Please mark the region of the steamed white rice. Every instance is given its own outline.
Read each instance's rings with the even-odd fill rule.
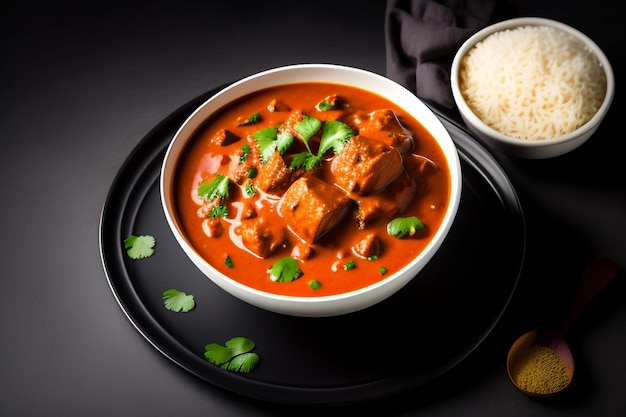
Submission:
[[[542,26],[526,26],[494,33],[475,45],[461,61],[459,79],[461,93],[474,113],[484,122],[495,130],[512,137],[530,140],[539,140],[563,135],[573,131],[587,122],[596,112],[602,103],[606,90],[606,76],[598,60],[582,42],[569,34],[553,28]]]

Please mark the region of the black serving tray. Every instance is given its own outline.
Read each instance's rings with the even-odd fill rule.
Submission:
[[[194,266],[178,245],[167,224],[160,201],[159,182],[161,164],[167,147],[178,129],[188,116],[220,87],[206,93],[184,105],[164,120],[143,138],[124,163],[112,184],[101,214],[100,247],[103,266],[112,292],[131,323],[162,354],[199,378],[226,390],[265,401],[297,405],[334,405],[366,402],[420,387],[449,370],[469,355],[490,333],[506,308],[516,287],[523,263],[526,241],[523,212],[515,191],[499,164],[468,132],[451,120],[434,110],[450,133],[459,151],[464,179],[458,215],[444,244],[426,268],[406,287],[380,304],[359,312],[332,318],[299,318],[265,311],[238,300],[215,285]],[[204,360],[204,346],[209,343],[223,343],[234,336],[243,336],[253,340],[261,360],[251,373],[244,374],[223,370]],[[132,260],[125,253],[123,241],[130,234],[155,236],[157,243],[155,254],[148,259]],[[163,308],[162,292],[173,287],[195,296],[196,308],[187,313],[174,313]]]

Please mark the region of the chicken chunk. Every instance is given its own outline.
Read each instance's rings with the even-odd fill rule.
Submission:
[[[411,150],[413,146],[413,134],[401,124],[395,112],[390,109],[381,109],[370,112],[365,112],[361,111],[353,113],[345,122],[358,131],[360,135],[381,141],[388,145],[398,149],[401,153],[405,153]]]
[[[415,180],[405,173],[403,173],[382,192],[367,196],[362,197],[357,200],[357,206],[356,217],[359,227],[363,228],[370,222],[382,217],[390,218],[398,215],[404,211],[416,196],[417,192],[417,186]]]
[[[368,259],[380,256],[381,250],[381,243],[379,238],[373,233],[369,233],[353,245],[351,249],[353,254],[359,257],[364,259]]]
[[[315,242],[342,220],[349,210],[351,201],[342,190],[335,186],[327,183],[314,176],[308,175],[300,178],[293,183],[284,194],[279,205],[279,212],[290,229],[299,237],[307,243]]]
[[[278,150],[276,150],[270,158],[265,163],[260,166],[256,180],[256,187],[263,191],[269,192],[286,189],[298,173],[298,172],[290,169],[283,159]]]
[[[381,190],[398,176],[403,170],[403,162],[401,154],[397,149],[378,141],[361,136],[353,136],[345,145],[342,151],[334,157],[331,166],[331,170],[335,178],[335,183],[347,192],[362,195],[372,194]]]
[[[247,143],[242,145],[242,147],[237,149],[230,157],[229,162],[228,171],[226,174],[232,181],[239,185],[243,184],[249,176],[250,169],[258,165],[260,156],[257,147],[253,145],[253,139],[248,138]]]
[[[241,230],[242,241],[245,247],[260,257],[264,258],[270,255],[283,245],[286,239],[286,231],[281,227],[272,227],[264,217],[257,217],[242,221]]]

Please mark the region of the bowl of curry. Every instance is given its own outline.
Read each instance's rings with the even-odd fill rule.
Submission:
[[[216,286],[249,304],[277,313],[305,317],[323,317],[347,314],[368,308],[391,296],[416,277],[439,249],[454,221],[460,201],[462,183],[460,163],[454,142],[435,114],[410,91],[381,75],[360,69],[332,64],[298,64],[267,70],[237,81],[206,100],[183,123],[169,144],[161,167],[160,188],[162,206],[171,231],[187,256]]]

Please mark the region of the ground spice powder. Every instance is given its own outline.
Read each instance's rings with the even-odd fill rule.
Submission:
[[[511,372],[512,377],[519,387],[528,392],[543,395],[548,395],[558,392],[567,386],[572,376],[565,364],[556,354],[553,349],[545,346],[534,345],[527,350],[526,354],[521,356],[513,366]]]

